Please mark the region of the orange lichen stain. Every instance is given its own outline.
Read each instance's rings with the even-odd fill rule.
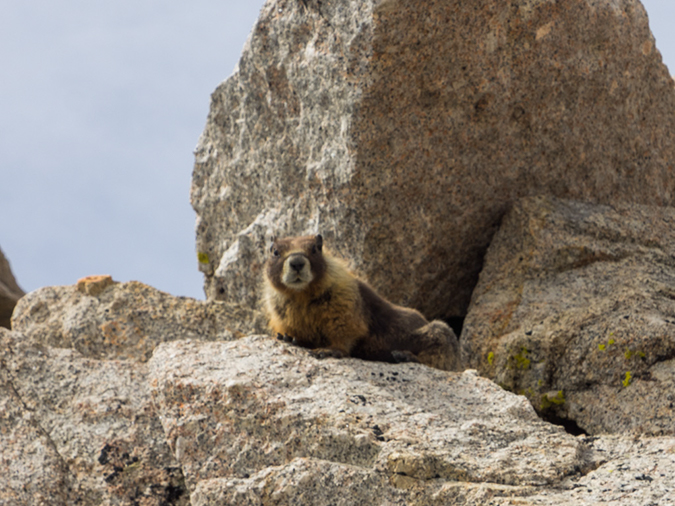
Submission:
[[[96,296],[103,292],[107,287],[113,285],[114,281],[110,275],[94,275],[90,276],[84,277],[77,281],[77,289],[82,293],[92,296]]]

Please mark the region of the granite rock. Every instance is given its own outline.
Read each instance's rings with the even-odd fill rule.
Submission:
[[[17,302],[24,294],[23,290],[18,285],[11,270],[10,265],[8,261],[0,249],[0,327],[11,328],[11,323],[10,321],[13,310]]]
[[[621,204],[606,206],[540,197],[519,201],[506,217],[489,250],[465,323],[461,338],[462,356],[464,362],[511,391],[525,394],[540,413],[550,418],[571,420],[589,434],[608,433],[675,434],[675,210],[671,208]]]
[[[525,506],[559,506],[563,505],[592,506],[607,504],[614,506],[651,506],[675,503],[675,438],[630,438],[623,436],[583,437],[583,441],[594,458],[593,467],[588,473],[571,476],[552,487],[522,487],[484,483],[449,482],[435,488],[434,493],[426,493],[410,488],[399,489],[387,484],[387,477],[369,474],[360,468],[311,459],[296,459],[287,465],[268,469],[248,479],[213,479],[200,482],[191,497],[193,506],[204,506],[214,504],[235,504],[243,506],[260,506],[276,504],[318,505],[329,504],[336,506],[358,505],[452,506],[456,505]]]
[[[558,506],[563,505],[586,506],[596,506],[600,504],[615,506],[650,506],[675,504],[675,439],[671,437],[660,437],[656,438],[615,436],[607,436],[600,437],[590,437],[584,439],[591,451],[602,456],[597,468],[585,475],[571,477],[565,480],[556,488],[543,489],[525,500],[511,501],[496,504],[527,506]]]
[[[0,361],[2,378],[3,404],[0,456],[1,473],[0,504],[24,505],[43,504],[122,505],[141,504],[145,505],[190,504],[182,473],[166,443],[163,431],[151,400],[145,364],[134,361],[111,360],[103,361],[83,357],[78,351],[45,346],[20,333],[0,330]]]
[[[327,498],[341,490],[341,504],[422,504],[432,496],[445,497],[478,483],[502,495],[523,494],[532,487],[555,484],[594,465],[584,442],[539,419],[525,398],[505,391],[470,370],[464,373],[443,372],[418,364],[388,364],[350,359],[315,359],[304,349],[290,346],[268,337],[256,336],[228,343],[180,341],[159,345],[148,363],[153,394],[168,441],[184,473],[194,504],[232,503],[241,504],[325,504]]]
[[[49,437],[42,429],[31,412],[26,410],[12,383],[4,359],[0,364],[0,505],[37,505],[44,506],[53,505],[64,506],[69,503],[68,489],[71,483],[67,467],[54,447]],[[0,344],[5,354],[9,331],[0,328]]]
[[[464,316],[486,251],[505,211],[519,197],[543,194],[599,203],[630,202],[670,205],[673,201],[672,161],[675,157],[675,86],[656,48],[644,9],[638,0],[498,1],[430,0],[422,3],[398,0],[269,0],[264,6],[233,75],[213,92],[207,124],[198,144],[190,198],[197,215],[197,252],[208,298],[255,304],[266,243],[270,236],[319,233],[379,291],[394,302],[418,308],[429,318]]]
[[[206,302],[184,297],[176,297],[139,282],[114,283],[108,275],[81,279],[76,286],[48,287],[39,289],[25,296],[16,307],[12,320],[13,329],[30,336],[32,340],[54,347],[75,349],[87,357],[101,359],[129,359],[145,361],[150,357],[155,346],[161,342],[179,339],[229,340],[266,330],[266,321],[261,312],[236,303]]]
[[[265,336],[250,336],[235,341],[181,340],[159,343],[150,360],[87,357],[75,349],[49,345],[46,336],[35,328],[28,334],[0,329],[0,505],[209,505],[213,504],[264,505],[294,504],[303,505],[524,505],[593,504],[606,499],[619,506],[667,504],[675,489],[675,438],[634,436],[575,437],[538,418],[526,398],[507,392],[474,371],[444,372],[418,364],[390,364],[349,359],[314,359],[308,351]],[[98,297],[122,287],[100,280],[88,280],[85,293],[107,285]],[[164,318],[165,331],[171,334],[175,320]]]

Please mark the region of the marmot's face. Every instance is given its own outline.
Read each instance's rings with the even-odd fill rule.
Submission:
[[[268,278],[277,289],[288,289],[296,291],[303,291],[314,281],[320,277],[325,269],[325,264],[322,254],[322,238],[320,234],[316,236],[295,237],[274,240],[270,250],[271,255],[267,263],[266,274]]]

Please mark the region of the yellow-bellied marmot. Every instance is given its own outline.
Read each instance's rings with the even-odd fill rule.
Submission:
[[[444,370],[456,370],[458,366],[458,343],[455,334],[443,321],[428,322],[418,311],[394,305],[381,297],[367,284],[354,276],[342,261],[324,250],[322,235],[273,239],[266,268],[265,308],[270,320],[270,327],[280,338],[311,349],[315,357],[350,357],[390,362],[418,361]]]

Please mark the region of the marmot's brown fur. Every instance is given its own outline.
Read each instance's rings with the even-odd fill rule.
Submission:
[[[315,357],[351,357],[390,362],[418,361],[444,370],[458,369],[458,345],[455,333],[442,321],[429,322],[416,310],[395,305],[380,297],[369,285],[355,277],[342,261],[323,249],[322,235],[274,239],[266,266],[265,308],[270,320],[270,327],[280,338],[311,349]]]

